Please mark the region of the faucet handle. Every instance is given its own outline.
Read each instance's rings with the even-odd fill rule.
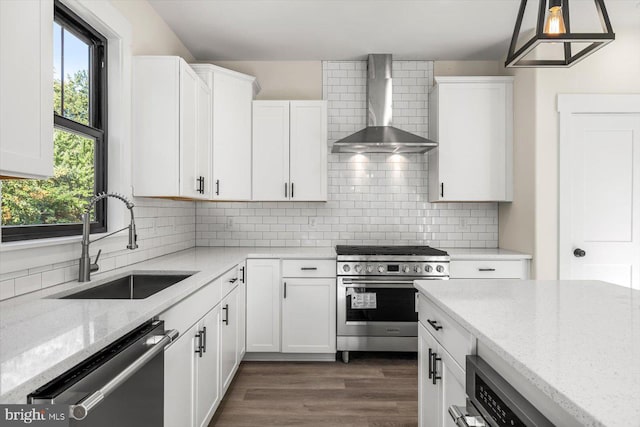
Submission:
[[[100,249],[97,254],[95,259],[93,263],[90,263],[90,270],[91,272],[96,271],[100,270],[99,269],[98,261],[101,254],[102,250]]]

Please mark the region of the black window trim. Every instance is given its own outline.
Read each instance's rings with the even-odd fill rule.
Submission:
[[[67,30],[87,43],[91,46],[91,75],[89,79],[90,83],[90,99],[100,98],[98,103],[90,103],[89,119],[90,125],[86,125],[61,116],[53,111],[54,128],[95,139],[94,163],[95,177],[95,189],[96,193],[107,191],[107,172],[108,168],[107,143],[107,118],[108,114],[107,89],[107,39],[67,7],[58,0],[54,0],[54,21],[63,24]],[[78,223],[64,224],[44,224],[20,226],[2,226],[2,242],[8,242],[82,235],[82,225],[79,218]],[[91,225],[91,233],[102,233],[107,231],[107,199],[97,202],[95,210],[96,216],[95,221]]]

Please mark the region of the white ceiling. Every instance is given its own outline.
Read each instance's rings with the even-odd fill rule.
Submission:
[[[471,60],[504,60],[519,5],[519,0],[148,0],[198,60],[345,60],[364,59],[367,53],[392,53],[396,59]],[[606,0],[614,30],[636,25],[640,28],[640,0]],[[593,1],[575,0],[571,2],[572,24],[581,11],[592,13]],[[529,7],[534,11],[538,2],[532,0]]]

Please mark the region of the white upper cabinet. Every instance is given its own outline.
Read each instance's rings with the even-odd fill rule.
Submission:
[[[253,101],[253,200],[262,201],[327,201],[327,106],[326,101]]]
[[[211,128],[212,136],[212,160],[213,164],[211,189],[211,198],[215,200],[251,200],[251,128],[252,102],[254,94],[257,90],[257,83],[254,77],[209,64],[192,64],[192,68],[207,84],[212,92]]]
[[[25,0],[23,1],[0,1],[0,117],[0,177],[33,178],[45,178],[53,176],[53,0]]]
[[[438,147],[429,152],[429,198],[430,202],[451,201],[512,201],[513,99],[513,77],[436,77],[434,88],[430,95],[429,115],[429,137],[439,143]]]
[[[210,134],[209,130],[210,104],[210,90],[183,59],[175,56],[137,56],[133,62],[133,184],[135,196],[160,197],[174,197],[194,199],[207,199],[207,191],[212,188],[210,176]]]

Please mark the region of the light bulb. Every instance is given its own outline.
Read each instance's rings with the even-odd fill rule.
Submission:
[[[562,8],[559,1],[552,1],[550,3],[549,13],[546,20],[544,29],[544,33],[553,35],[562,34],[566,33],[566,30],[562,12]]]

